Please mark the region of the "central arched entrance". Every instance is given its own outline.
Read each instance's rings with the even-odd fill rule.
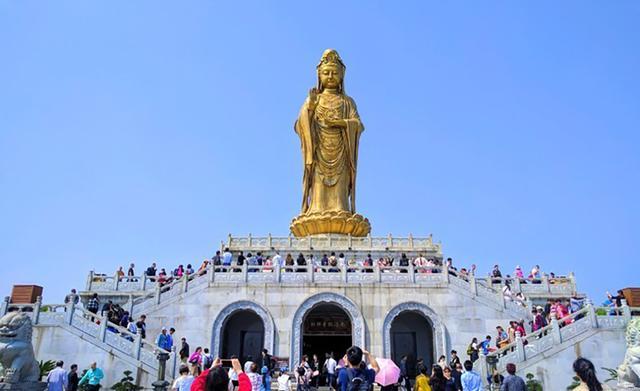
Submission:
[[[393,361],[399,364],[402,358],[406,355],[407,374],[412,378],[417,375],[416,361],[420,358],[422,358],[426,367],[430,369],[434,362],[433,335],[433,327],[428,319],[422,314],[415,311],[411,311],[407,310],[402,312],[392,320],[390,332],[391,352],[391,357]]]
[[[228,318],[223,328],[222,347],[222,357],[228,358],[234,355],[240,358],[242,362],[249,360],[255,361],[261,357],[261,351],[264,345],[264,325],[262,320],[255,312],[248,310],[242,310],[236,312]]]
[[[302,339],[302,353],[307,355],[311,359],[313,354],[317,354],[322,363],[326,353],[333,353],[334,357],[339,359],[353,343],[352,332],[352,324],[349,316],[341,306],[331,303],[322,303],[315,306],[306,314],[303,322]]]

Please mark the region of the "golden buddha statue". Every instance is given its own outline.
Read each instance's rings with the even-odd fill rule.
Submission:
[[[355,101],[344,93],[344,82],[345,66],[336,50],[328,49],[323,54],[317,67],[318,79],[317,87],[311,89],[302,107],[294,128],[300,138],[303,160],[303,194],[301,214],[293,220],[290,229],[296,237],[327,233],[348,234],[354,236],[366,236],[370,231],[370,225],[368,220],[355,212],[355,192],[359,138],[364,128],[357,111]]]

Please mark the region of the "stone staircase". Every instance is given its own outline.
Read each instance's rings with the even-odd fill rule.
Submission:
[[[82,308],[71,304],[67,305],[62,304],[44,305],[38,300],[35,304],[9,304],[5,299],[0,310],[0,316],[9,311],[23,311],[31,317],[34,328],[59,328],[75,337],[67,343],[88,343],[143,372],[152,380],[157,376],[159,366],[158,353],[166,353],[170,356],[166,364],[166,374],[169,380],[175,377],[177,363],[175,352],[168,352],[141,339],[140,334],[132,334],[128,330],[108,321],[106,316],[100,316],[90,313]]]
[[[604,331],[619,331],[623,336],[626,326],[631,318],[631,309],[625,305],[619,315],[596,315],[596,308],[591,305],[587,305],[581,310],[561,319],[552,318],[548,326],[524,336],[517,335],[514,342],[485,356],[481,354],[479,360],[475,362],[474,369],[481,374],[483,379],[496,368],[500,373],[505,373],[507,363],[514,363],[522,374],[533,366],[543,361],[551,362],[550,358]]]

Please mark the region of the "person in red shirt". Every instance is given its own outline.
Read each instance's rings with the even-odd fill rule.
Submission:
[[[189,391],[228,391],[229,378],[227,372],[222,367],[222,361],[216,357],[210,369],[203,371],[193,382]],[[238,391],[251,391],[251,383],[247,375],[243,372],[242,367],[238,359],[232,359],[231,362],[233,370],[238,374],[238,378],[239,386]]]

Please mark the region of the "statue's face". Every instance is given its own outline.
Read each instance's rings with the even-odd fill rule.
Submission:
[[[338,89],[342,81],[343,76],[342,71],[339,66],[331,64],[322,66],[319,70],[319,75],[321,84],[323,88],[334,89]]]

